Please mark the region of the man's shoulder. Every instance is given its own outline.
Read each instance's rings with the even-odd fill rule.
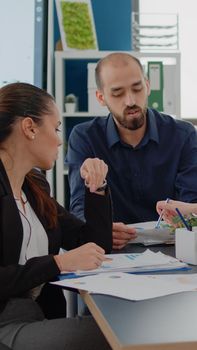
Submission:
[[[105,127],[109,118],[109,115],[105,117],[95,117],[89,121],[83,122],[74,126],[73,129],[74,130],[78,130],[78,129],[82,130],[86,130],[87,131],[88,129],[100,127],[99,128]]]
[[[89,135],[98,134],[99,134],[106,130],[106,128],[110,115],[109,115],[105,117],[95,117],[89,121],[83,122],[74,126],[71,132],[71,137],[77,136],[81,136],[81,137]]]
[[[175,116],[169,115],[162,112],[159,112],[155,110],[151,110],[151,113],[153,113],[156,119],[156,122],[160,128],[161,127],[172,129],[175,130],[188,134],[194,131],[195,129],[195,128],[191,122],[176,118]]]

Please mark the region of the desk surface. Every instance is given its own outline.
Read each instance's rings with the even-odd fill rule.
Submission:
[[[90,295],[83,291],[81,295],[111,346],[115,350],[127,350],[158,349],[162,350],[164,349],[169,350],[173,349],[186,350],[197,349],[197,292],[188,292],[142,301],[134,302],[109,296],[99,295]],[[174,246],[158,247],[150,248],[155,251],[161,250],[162,252],[170,255],[174,255]],[[122,252],[141,252],[147,248],[138,246],[127,246]],[[193,273],[197,272],[197,265],[189,271],[184,273]]]

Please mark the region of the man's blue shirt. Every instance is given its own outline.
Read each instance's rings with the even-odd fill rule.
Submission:
[[[144,137],[135,148],[121,141],[118,131],[111,114],[106,117],[98,117],[88,122],[82,123],[74,127],[69,138],[67,160],[69,166],[70,202],[70,211],[80,218],[83,218],[84,196],[84,181],[81,179],[79,171],[81,165],[86,158],[92,158],[97,157],[104,160],[109,168],[107,179],[111,190],[113,205],[113,221],[118,222],[131,223],[145,221],[157,220],[158,216],[156,212],[156,201],[168,198],[191,202],[197,202],[197,136],[196,131],[193,125],[189,123],[158,112],[156,110],[148,109],[147,116],[147,128]]]

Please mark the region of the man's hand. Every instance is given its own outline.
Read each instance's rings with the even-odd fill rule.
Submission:
[[[89,188],[90,192],[96,192],[96,190],[102,186],[106,178],[107,173],[108,171],[108,167],[106,163],[102,160],[98,158],[87,158],[83,163],[80,169],[80,172],[81,176],[85,181],[86,186]]]
[[[113,223],[113,249],[121,249],[131,240],[137,238],[136,229],[132,227],[130,227],[121,222],[117,223]]]

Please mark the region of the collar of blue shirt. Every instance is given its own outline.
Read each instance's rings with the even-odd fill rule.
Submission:
[[[156,117],[151,109],[149,109],[148,108],[146,118],[147,116],[147,129],[145,134],[139,145],[135,148],[139,148],[143,146],[149,142],[149,140],[152,140],[158,143],[159,143],[159,138],[158,127],[156,121]],[[107,137],[108,147],[110,148],[115,144],[119,142],[121,142],[119,134],[112,115],[111,112],[108,117],[107,130]]]

